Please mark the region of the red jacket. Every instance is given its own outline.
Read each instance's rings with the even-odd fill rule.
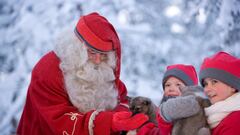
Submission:
[[[223,119],[218,125],[218,126],[213,129],[212,130],[212,135],[240,135],[240,111],[237,111],[233,112]]]
[[[64,82],[63,75],[59,67],[60,61],[54,52],[50,52],[43,57],[37,64],[32,71],[32,75],[31,82],[29,86],[26,101],[23,112],[17,131],[17,135],[88,135],[89,133],[88,127],[89,123],[90,116],[94,110],[83,114],[80,112],[72,105],[64,88]],[[100,112],[97,116],[94,121],[94,135],[108,135],[112,134],[111,129],[112,116],[113,112],[107,111],[109,112]],[[129,110],[120,104],[121,103],[127,103],[126,97],[127,93],[125,85],[119,79],[120,66],[120,62],[118,60],[118,67],[115,73],[117,77],[116,81],[116,85],[119,92],[119,104],[114,111]]]
[[[173,129],[173,124],[165,121],[160,115],[158,112],[157,119],[158,119],[158,123],[159,125],[158,126],[161,132],[161,135],[171,135],[172,127]]]

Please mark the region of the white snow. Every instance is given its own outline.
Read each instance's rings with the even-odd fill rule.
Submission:
[[[15,134],[16,125],[12,124],[12,120],[19,120],[22,112],[31,75],[31,71],[35,64],[42,56],[53,48],[55,38],[62,29],[71,25],[82,15],[95,11],[106,17],[113,25],[118,33],[122,44],[122,53],[121,78],[126,85],[130,96],[145,96],[151,98],[154,103],[158,104],[162,97],[162,76],[167,65],[179,63],[192,64],[196,67],[197,72],[204,57],[211,55],[218,51],[223,50],[231,53],[236,56],[240,57],[240,39],[231,37],[240,34],[239,30],[232,34],[228,34],[238,28],[240,24],[235,20],[239,20],[240,4],[239,0],[217,0],[214,2],[206,0],[199,2],[199,0],[191,0],[156,1],[130,0],[125,1],[119,0],[112,1],[106,0],[90,0],[92,1],[78,0],[67,1],[61,0],[43,0],[39,1],[35,0],[1,0],[0,5],[0,63],[0,135],[6,135]]]

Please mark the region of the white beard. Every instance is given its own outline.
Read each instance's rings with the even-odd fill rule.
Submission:
[[[117,91],[115,87],[115,81],[114,83],[115,77],[113,71],[111,68],[107,67],[107,65],[103,63],[100,65],[98,65],[98,69],[95,69],[95,65],[89,62],[82,68],[81,68],[77,71],[75,75],[71,74],[66,74],[65,77],[66,88],[68,92],[71,101],[74,106],[78,108],[79,111],[85,113],[92,110],[99,110],[97,109],[106,110],[110,110],[115,108],[117,104],[117,95],[118,95]]]
[[[63,72],[66,90],[69,96],[71,102],[80,112],[84,113],[88,112],[92,110],[99,110],[97,109],[106,110],[111,110],[115,108],[117,104],[117,100],[118,92],[115,85],[115,77],[113,69],[115,68],[116,63],[115,54],[111,53],[108,55],[109,59],[106,63],[104,62],[98,65],[96,65],[89,61],[87,61],[88,58],[86,49],[75,36],[76,35],[66,34],[65,38],[60,38],[61,40],[54,50],[57,55],[61,60],[60,67]],[[70,35],[71,40],[67,39],[66,35]]]

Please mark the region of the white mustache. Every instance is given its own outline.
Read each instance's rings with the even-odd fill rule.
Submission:
[[[106,82],[110,82],[115,80],[115,76],[113,70],[110,66],[105,63],[100,63],[102,64],[97,65],[93,63],[88,61],[84,66],[77,71],[77,76],[80,80],[81,79],[85,81],[92,82],[97,82],[101,83]]]

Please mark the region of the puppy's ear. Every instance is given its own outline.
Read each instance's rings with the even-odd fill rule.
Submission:
[[[151,100],[145,100],[143,103],[143,104],[149,106],[147,105],[151,105]]]
[[[202,105],[205,109],[205,107],[209,107],[211,104],[210,100],[208,99],[204,99],[202,103]]]
[[[202,108],[209,107],[211,104],[209,99],[207,99],[197,96],[196,99],[197,100],[199,104]]]

